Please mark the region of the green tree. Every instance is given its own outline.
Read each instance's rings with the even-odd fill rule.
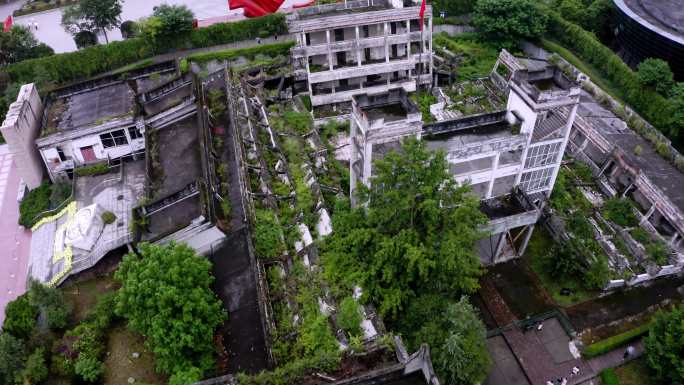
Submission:
[[[24,367],[24,363],[26,356],[26,352],[24,342],[8,333],[2,333],[0,336],[0,383],[7,384],[20,383],[22,371]]]
[[[361,334],[361,330],[360,325],[363,320],[362,309],[361,307],[353,297],[346,297],[340,302],[339,311],[337,315],[337,321],[341,328],[346,331],[350,335],[355,335],[357,336]]]
[[[674,85],[674,76],[667,62],[661,59],[649,58],[639,64],[637,68],[637,80],[642,87],[646,87],[654,89],[659,93],[666,96],[670,93]]]
[[[669,114],[668,112],[669,120],[669,133],[672,138],[679,138],[680,133],[684,132],[684,83],[679,82],[674,86],[671,93]]]
[[[491,361],[485,344],[486,330],[484,325],[477,315],[475,310],[464,295],[458,302],[449,304],[444,311],[427,314],[427,322],[411,337],[413,349],[417,348],[421,343],[426,343],[430,346],[433,365],[441,381],[448,384],[457,385],[469,385],[482,383],[487,374]]]
[[[520,39],[537,39],[545,32],[547,23],[547,17],[545,13],[541,12],[537,4],[531,0],[478,0],[473,15],[473,24],[481,31],[490,38],[506,47],[515,47]]]
[[[140,256],[132,252],[125,256],[114,277],[123,284],[118,293],[115,312],[126,318],[131,329],[140,333],[146,337],[146,345],[155,355],[158,369],[164,373],[173,374],[191,365],[203,371],[209,369],[213,362],[213,337],[216,327],[224,321],[225,315],[220,302],[210,288],[213,281],[210,262],[196,254],[191,248],[184,244],[171,244],[163,246],[144,243],[139,246]]]
[[[48,369],[45,360],[45,349],[41,348],[37,348],[32,354],[28,356],[23,372],[23,376],[25,383],[32,384],[37,384],[42,382],[48,378]]]
[[[680,306],[669,312],[665,312],[661,311],[656,314],[655,319],[650,329],[649,334],[645,339],[645,347],[647,363],[653,370],[657,379],[662,384],[680,385],[684,384],[684,306]]]
[[[30,303],[29,299],[27,294],[23,294],[7,304],[5,311],[5,319],[3,325],[3,331],[12,335],[18,338],[28,339],[36,326],[36,322],[38,314],[38,309]]]
[[[173,44],[178,44],[184,42],[189,36],[192,29],[194,14],[185,5],[181,6],[162,4],[157,7],[151,17],[143,21],[141,25],[141,30],[144,36],[152,40],[159,46],[167,47]]]
[[[106,30],[119,26],[122,9],[122,0],[80,0],[77,4],[66,8],[62,15],[62,24],[66,30],[74,35],[82,31],[102,30],[105,40],[108,44],[108,39]]]
[[[89,382],[93,382],[97,381],[104,372],[104,363],[99,360],[95,357],[81,354],[76,360],[75,365],[75,372],[84,380]]]
[[[29,284],[28,298],[31,305],[39,309],[45,317],[48,327],[52,329],[61,329],[66,327],[69,315],[71,310],[65,300],[61,290],[49,287],[33,279]]]
[[[15,25],[6,33],[0,33],[0,66],[7,65],[28,59],[51,55],[55,52],[46,45],[37,41],[29,28],[21,25]]]
[[[478,229],[487,220],[479,210],[479,199],[470,193],[469,187],[458,185],[450,175],[444,151],[430,152],[424,143],[413,138],[404,141],[400,152],[391,151],[381,160],[376,161],[370,190],[360,187],[359,200],[369,202],[366,209],[351,209],[343,201],[336,207],[333,222],[334,233],[328,238],[323,248],[322,257],[328,281],[338,283],[350,289],[356,284],[364,287],[364,298],[372,298],[383,315],[396,315],[412,297],[427,292],[436,292],[450,295],[476,290],[482,270],[474,245],[483,235]]]
[[[169,385],[189,385],[199,381],[202,379],[202,371],[195,367],[191,367],[191,368],[178,372],[171,376],[169,380]]]

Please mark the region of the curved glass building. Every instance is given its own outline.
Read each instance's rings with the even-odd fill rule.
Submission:
[[[626,63],[634,67],[648,57],[660,58],[668,62],[678,80],[684,80],[684,2],[680,0],[613,0],[617,10],[617,20],[615,33],[617,41],[621,48],[621,54]]]

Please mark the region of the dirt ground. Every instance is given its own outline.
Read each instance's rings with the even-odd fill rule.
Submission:
[[[104,385],[125,385],[129,384],[128,379],[133,377],[134,383],[157,384],[166,384],[167,380],[165,376],[158,374],[154,371],[154,359],[152,353],[145,349],[143,337],[128,330],[125,326],[121,324],[115,327],[110,331],[107,346],[107,355],[105,359],[106,369],[104,375]],[[134,353],[140,354],[136,359]]]
[[[615,372],[619,379],[621,385],[649,385],[651,381],[649,370],[645,358],[639,358],[628,363],[628,364],[615,368]]]
[[[88,311],[96,304],[99,297],[104,294],[115,290],[120,286],[114,280],[111,274],[104,276],[71,284],[62,289],[67,302],[71,304],[73,311],[71,326],[74,326],[85,319]]]

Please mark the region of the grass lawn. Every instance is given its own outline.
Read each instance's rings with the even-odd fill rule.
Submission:
[[[583,286],[582,282],[572,277],[552,277],[544,270],[542,258],[552,249],[554,241],[542,226],[536,226],[525,253],[524,258],[554,301],[558,305],[562,307],[567,307],[587,300],[596,296],[598,292],[586,290]],[[567,288],[571,290],[572,294],[568,296],[561,295],[560,292],[562,288]]]
[[[622,366],[615,368],[615,372],[618,376],[620,385],[648,385],[652,383],[652,380],[649,376],[649,368],[644,357],[641,357],[630,362]]]
[[[120,286],[114,281],[113,276],[109,275],[104,277],[100,277],[76,283],[63,288],[63,292],[66,300],[73,307],[72,326],[82,321],[85,317],[88,311],[96,304],[98,297],[106,293],[116,290]]]
[[[106,367],[104,375],[104,384],[109,385],[123,385],[128,384],[128,378],[131,377],[135,380],[135,384],[158,384],[160,385],[168,383],[166,377],[155,372],[154,367],[154,357],[143,345],[144,341],[143,337],[127,329],[124,325],[121,324],[111,329],[108,338],[107,351],[108,353],[105,359],[105,363]],[[139,358],[133,358],[133,353],[139,353]]]

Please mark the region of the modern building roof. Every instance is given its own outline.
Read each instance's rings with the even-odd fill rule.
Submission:
[[[681,44],[684,44],[684,4],[679,0],[614,0],[615,5],[623,12],[627,14],[641,24],[657,33]]]

